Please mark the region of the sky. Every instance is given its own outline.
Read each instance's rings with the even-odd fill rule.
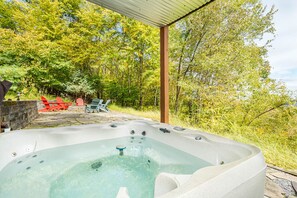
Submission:
[[[273,23],[274,21],[276,32],[276,36],[268,53],[268,59],[272,68],[270,77],[284,82],[289,89],[293,91],[297,92],[297,22],[294,20],[297,20],[297,0],[262,0],[263,4],[269,7],[275,4],[275,8],[278,10],[274,17]]]

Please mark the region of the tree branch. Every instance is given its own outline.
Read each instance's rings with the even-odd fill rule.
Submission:
[[[257,119],[261,116],[265,114],[278,108],[286,104],[287,103],[282,103],[284,104],[281,104],[275,107],[269,109],[259,114],[249,122],[247,126],[251,126],[250,125],[253,121]]]

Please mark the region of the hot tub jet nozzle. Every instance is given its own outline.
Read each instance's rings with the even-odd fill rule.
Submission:
[[[116,149],[119,150],[119,156],[123,156],[124,155],[124,151],[123,153],[124,149],[126,149],[126,147],[122,145],[118,145],[117,144]]]

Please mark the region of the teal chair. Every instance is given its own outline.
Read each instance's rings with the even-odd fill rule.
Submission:
[[[100,109],[100,107],[102,104],[103,100],[101,99],[93,99],[91,103],[91,104],[86,105],[85,110],[86,113],[90,113],[96,111],[99,113]]]
[[[99,109],[100,111],[109,112],[109,108],[108,110],[107,106],[110,102],[110,100],[107,100],[105,104],[100,105]]]

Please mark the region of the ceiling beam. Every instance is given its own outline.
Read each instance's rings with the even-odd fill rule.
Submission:
[[[210,0],[210,1],[195,9],[183,16],[173,21],[166,26],[169,26],[173,24],[186,17],[202,8],[206,6],[212,2],[216,0]]]

